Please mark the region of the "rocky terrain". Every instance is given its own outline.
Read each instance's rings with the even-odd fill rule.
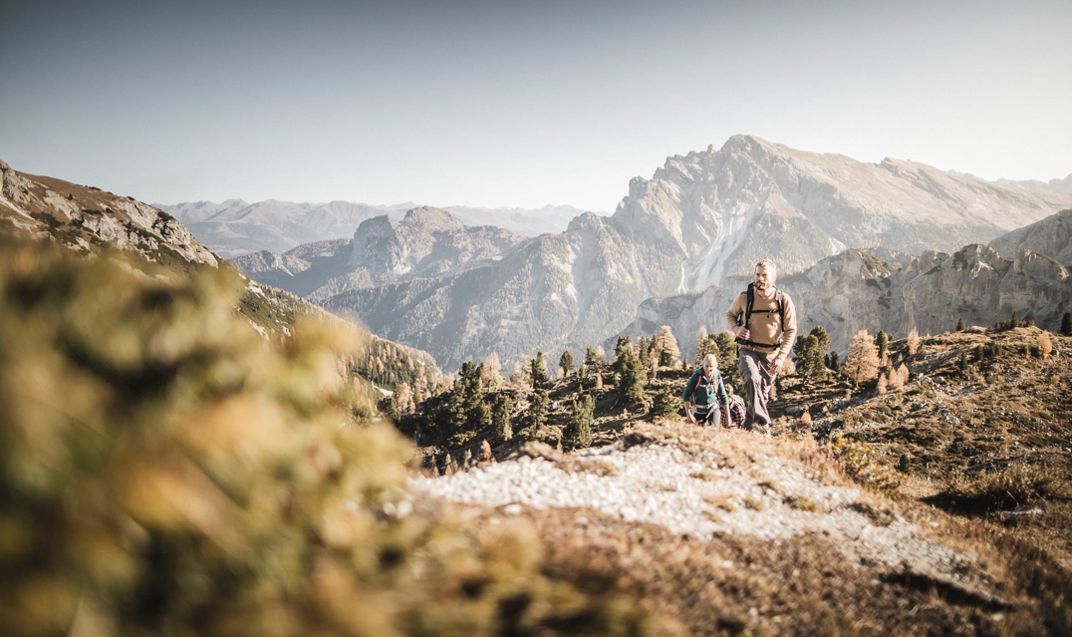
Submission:
[[[5,231],[58,241],[76,251],[88,253],[112,247],[133,252],[153,262],[195,264],[216,267],[218,259],[189,233],[186,227],[168,214],[146,204],[89,186],[80,186],[57,179],[21,173],[0,161],[0,223],[7,225]]]

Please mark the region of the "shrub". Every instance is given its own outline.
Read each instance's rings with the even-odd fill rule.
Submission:
[[[369,405],[357,401],[341,360],[359,353],[363,336],[311,322],[294,326],[293,337],[273,347],[233,310],[243,287],[238,278],[214,271],[187,275],[155,270],[144,275],[105,256],[88,262],[40,245],[11,245],[0,239],[0,396],[5,411],[0,429],[1,624],[9,634],[44,635],[70,632],[76,615],[112,634],[471,634],[570,631],[636,633],[643,618],[610,589],[593,590],[582,573],[547,575],[539,537],[522,523],[472,529],[422,514],[400,515],[393,501],[403,485],[413,449],[389,424],[368,421]],[[503,613],[525,599],[524,613]],[[558,607],[559,599],[571,599],[568,610]]]
[[[1047,359],[1053,350],[1052,340],[1047,332],[1044,331],[1039,334],[1037,341],[1037,345],[1042,358]]]
[[[831,445],[831,453],[834,458],[842,467],[848,475],[858,482],[867,486],[876,487],[884,489],[893,489],[900,485],[900,476],[893,470],[879,461],[874,451],[863,443],[842,436],[835,439]]]

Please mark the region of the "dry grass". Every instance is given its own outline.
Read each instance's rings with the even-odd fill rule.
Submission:
[[[724,494],[719,495],[710,495],[705,497],[706,502],[719,509],[726,512],[733,512],[737,508],[732,496]]]

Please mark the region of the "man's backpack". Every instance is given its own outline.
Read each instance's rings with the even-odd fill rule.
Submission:
[[[746,292],[746,308],[743,315],[738,315],[737,324],[740,326],[748,326],[751,315],[755,312],[768,314],[775,310],[753,310],[755,295],[754,283],[749,283]],[[775,302],[780,319],[781,330],[784,334],[785,328],[785,295],[779,289],[775,288]],[[737,337],[736,343],[752,346],[758,345],[763,347],[780,346],[782,341],[780,337],[778,342],[773,344],[759,343]]]

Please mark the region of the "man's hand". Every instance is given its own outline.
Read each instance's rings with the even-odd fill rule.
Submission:
[[[739,338],[747,341],[750,337],[750,331],[747,327],[743,326],[739,326],[734,329],[734,334]]]
[[[779,355],[774,358],[773,360],[768,363],[768,370],[772,376],[776,376],[781,370],[784,364],[784,358]]]
[[[732,422],[730,418],[730,410],[728,405],[726,405],[721,407],[721,424],[723,428],[727,428],[732,426]]]

